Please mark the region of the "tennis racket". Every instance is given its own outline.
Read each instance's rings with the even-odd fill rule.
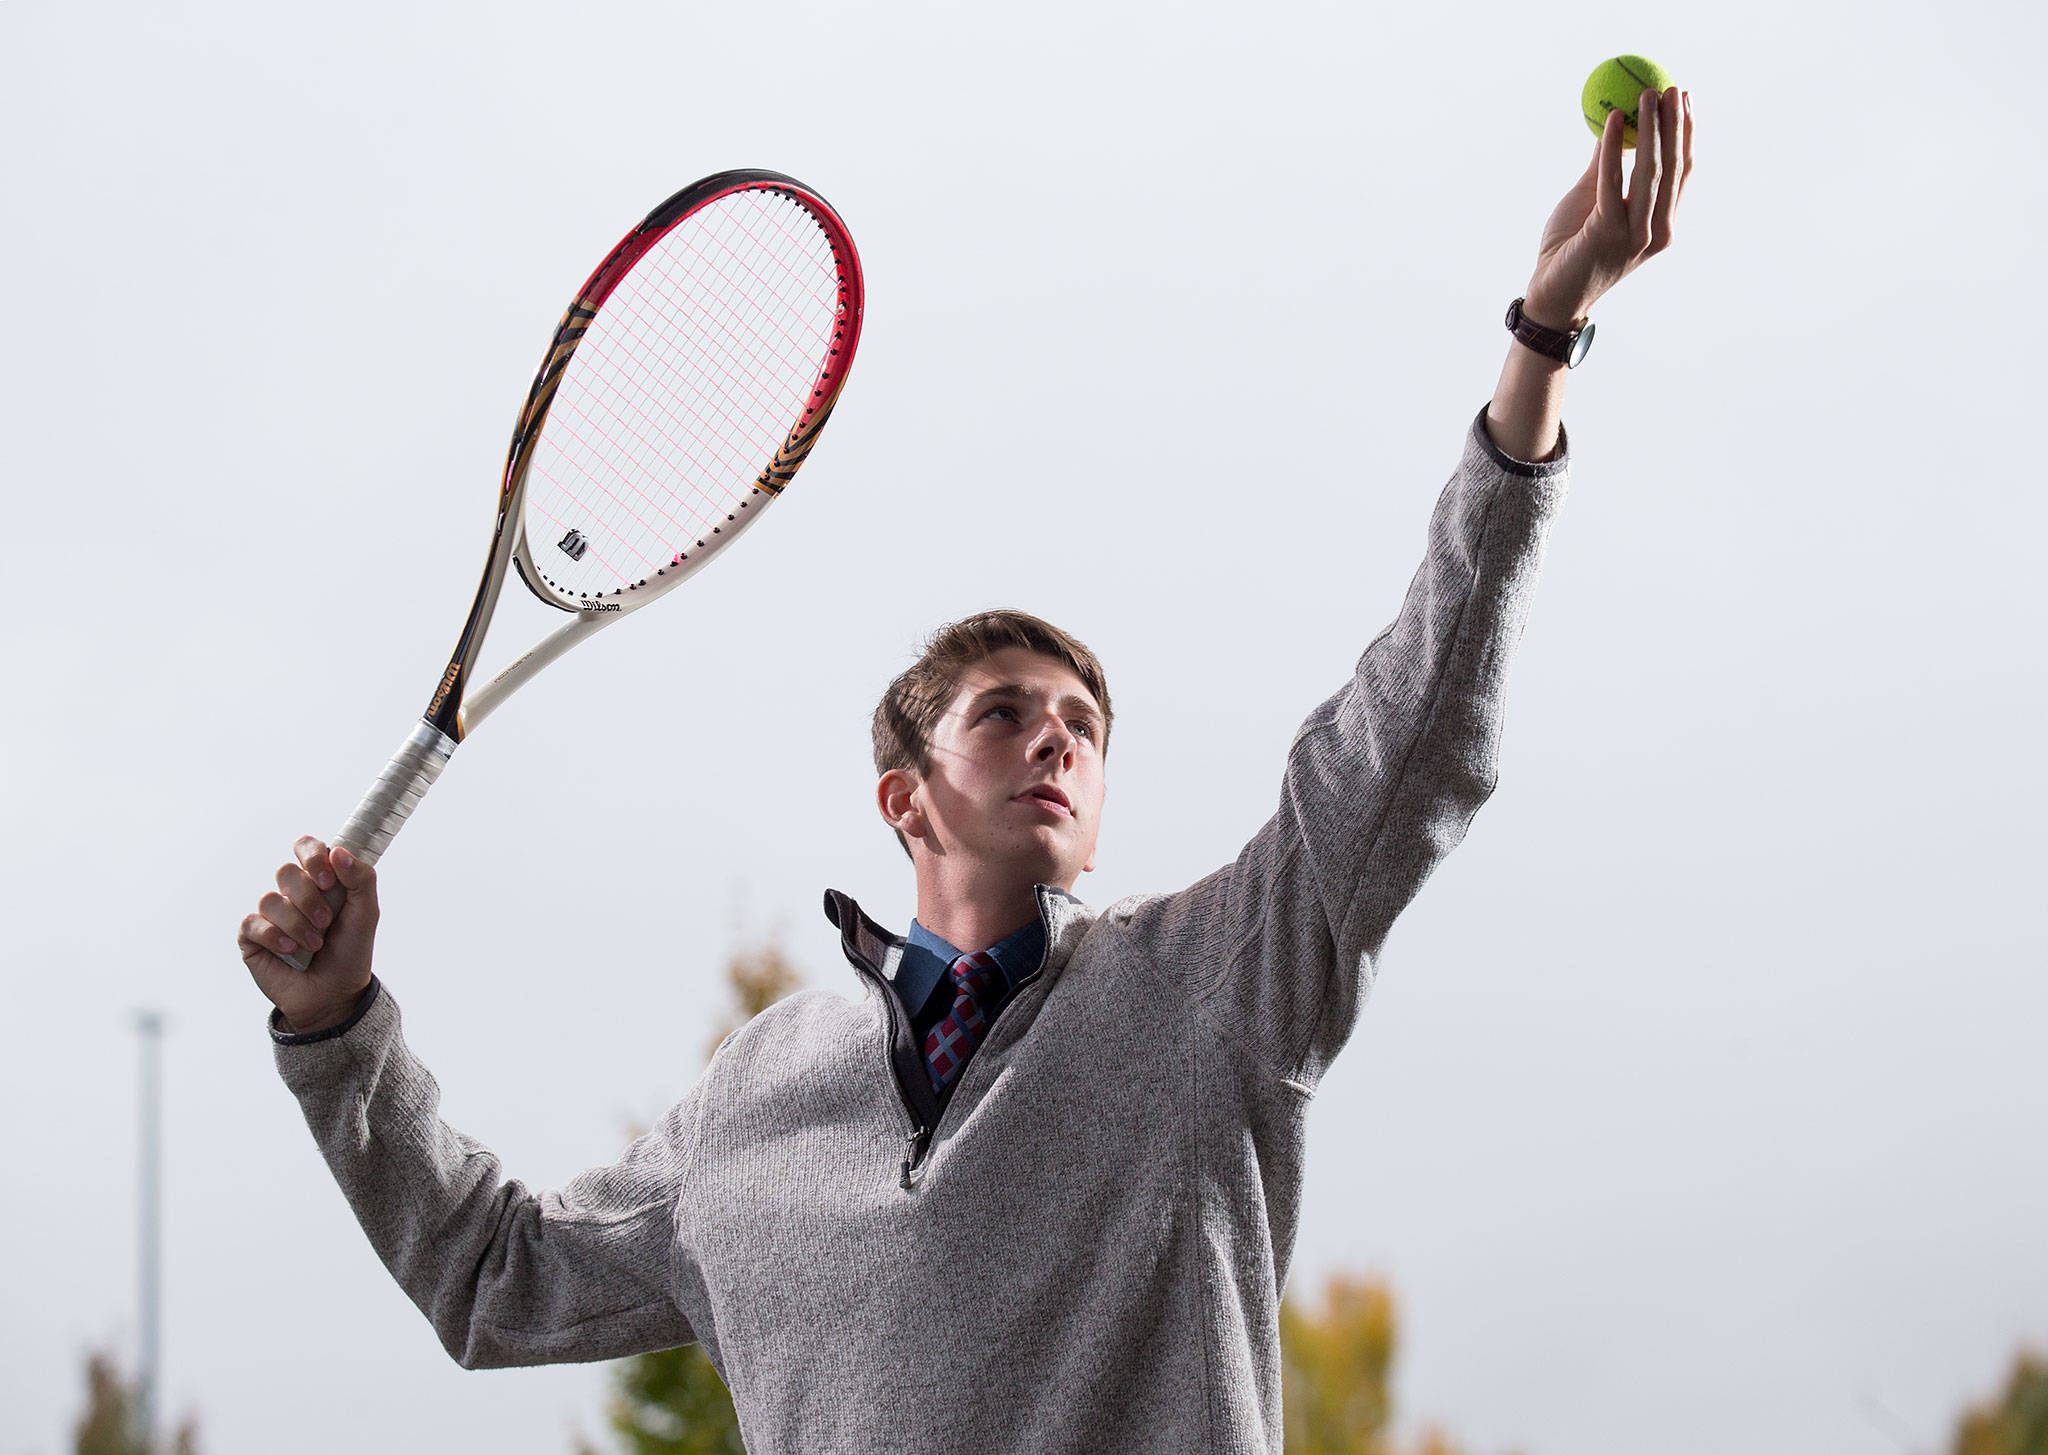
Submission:
[[[377,862],[463,740],[513,692],[574,645],[666,594],[712,561],[779,498],[816,443],[850,370],[861,328],[863,292],[858,256],[843,221],[822,197],[790,176],[742,169],[704,178],[661,203],[612,250],[569,304],[539,367],[510,442],[487,565],[452,655],[422,716],[332,841],[366,863]],[[494,614],[509,567],[539,600],[572,616],[488,682],[470,691],[471,669]],[[282,958],[303,970],[314,958],[302,950]],[[346,894],[337,886],[326,897],[336,909]]]

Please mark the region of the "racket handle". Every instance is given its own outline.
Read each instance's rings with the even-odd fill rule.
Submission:
[[[423,718],[404,741],[333,839],[334,846],[347,848],[359,861],[374,867],[393,838],[439,776],[457,743]],[[346,899],[346,891],[339,883],[322,893],[330,908],[338,911]],[[279,957],[301,971],[309,967],[314,954],[303,950]]]

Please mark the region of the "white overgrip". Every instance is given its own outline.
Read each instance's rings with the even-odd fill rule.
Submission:
[[[361,862],[374,866],[439,775],[455,749],[456,742],[423,718],[399,747],[332,841],[333,846],[344,847]],[[303,950],[280,957],[300,970],[306,969],[314,956]],[[338,910],[347,895],[338,883],[323,894],[331,908]]]

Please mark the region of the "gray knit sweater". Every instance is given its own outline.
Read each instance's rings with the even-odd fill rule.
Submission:
[[[842,896],[827,897],[863,993],[802,992],[771,1008],[726,1041],[694,1088],[617,1163],[540,1194],[504,1177],[492,1154],[439,1119],[437,1084],[401,1039],[398,1006],[383,992],[340,1035],[276,1039],[279,1068],[376,1250],[457,1360],[471,1367],[603,1359],[700,1340],[730,1387],[752,1453],[1282,1451],[1277,1307],[1297,1227],[1305,1116],[1316,1083],[1351,1031],[1390,927],[1493,789],[1504,683],[1567,474],[1567,457],[1535,465],[1508,460],[1485,436],[1482,411],[1431,517],[1426,557],[1393,624],[1367,647],[1351,679],[1310,714],[1288,754],[1276,813],[1231,863],[1179,893],[1129,898],[1098,913],[1056,890],[1039,891],[1048,949],[977,1050],[933,1126],[896,1075],[902,1016],[886,986],[902,946]]]

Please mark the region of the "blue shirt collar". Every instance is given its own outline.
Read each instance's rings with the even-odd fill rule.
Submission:
[[[894,982],[904,1004],[915,1018],[938,988],[948,980],[950,966],[964,953],[913,919],[906,937],[904,953]],[[1045,950],[1045,930],[1041,919],[1035,918],[987,950],[1006,979],[1006,994],[1039,967]]]

